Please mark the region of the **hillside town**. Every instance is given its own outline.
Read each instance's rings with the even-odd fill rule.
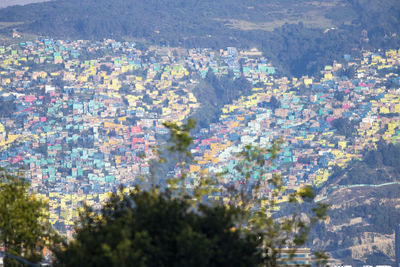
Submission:
[[[192,150],[195,161],[188,166],[191,175],[200,177],[207,174],[226,173],[218,178],[221,185],[240,185],[235,172],[235,155],[249,144],[269,148],[275,140],[282,139],[281,151],[277,159],[268,166],[267,175],[281,174],[287,188],[293,191],[304,185],[320,185],[327,181],[334,166],[344,167],[349,161],[361,159],[363,151],[374,148],[378,141],[400,142],[400,50],[377,52],[364,51],[361,57],[346,56],[323,69],[319,77],[288,78],[278,74],[274,66],[255,49],[244,51],[231,47],[219,50],[160,47],[143,47],[133,42],[119,42],[107,39],[102,42],[42,39],[0,47],[0,80],[1,98],[0,121],[0,165],[23,175],[30,181],[32,191],[49,203],[51,223],[61,232],[70,234],[82,203],[98,207],[121,185],[128,187],[134,185],[139,178],[150,175],[150,161],[156,157],[153,148],[169,135],[162,122],[173,121],[182,123],[194,114],[201,104],[195,96],[198,84],[211,70],[218,77],[232,73],[234,78],[245,77],[253,86],[251,94],[240,98],[222,108],[217,122],[197,132]],[[262,183],[261,194],[268,196],[271,190],[266,183]]]

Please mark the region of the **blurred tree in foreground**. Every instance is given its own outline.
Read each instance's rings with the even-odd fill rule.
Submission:
[[[224,173],[213,177],[200,177],[196,184],[189,185],[187,179],[192,174],[187,171],[188,164],[193,161],[190,149],[193,140],[189,133],[195,126],[193,119],[180,126],[174,123],[163,124],[170,130],[170,137],[167,149],[171,152],[170,157],[176,156],[178,175],[168,180],[168,188],[157,188],[152,180],[152,185],[148,191],[137,187],[128,193],[123,189],[114,194],[99,212],[87,207],[81,214],[76,230],[75,238],[64,247],[55,251],[58,266],[74,266],[83,264],[87,266],[276,266],[280,261],[280,249],[291,248],[292,258],[297,248],[306,245],[309,230],[312,226],[325,218],[328,206],[313,203],[314,194],[311,187],[306,187],[290,194],[285,194],[281,177],[277,175],[268,176],[266,168],[278,155],[281,143],[275,142],[268,150],[247,145],[237,156],[237,166],[235,174],[241,183],[237,189],[218,190],[219,199],[230,198],[229,204],[204,200],[217,186],[216,180]],[[278,202],[283,196],[287,197],[287,201],[293,208],[291,214],[277,217]],[[309,213],[300,212],[301,202],[308,202]],[[269,195],[262,192],[262,182],[272,189]],[[325,255],[318,251],[315,259],[324,261]]]
[[[17,175],[8,174],[4,169],[0,169],[0,247],[4,246],[6,252],[16,256],[21,257],[31,262],[36,263],[42,261],[42,251],[46,244],[54,234],[48,222],[48,214],[45,203],[41,202],[32,195],[28,193],[29,184],[22,178]],[[19,263],[15,260],[5,256],[4,262],[4,266],[19,266]]]
[[[56,252],[59,266],[211,266],[257,266],[261,257],[259,249],[260,241],[255,234],[244,234],[234,229],[236,218],[241,211],[237,209],[228,209],[222,206],[214,206],[200,205],[195,211],[185,199],[172,198],[168,193],[144,192],[132,192],[126,195],[121,192],[113,195],[110,200],[103,208],[99,217],[95,216],[89,208],[81,215],[80,224],[76,231],[76,238],[68,244],[67,250]]]
[[[292,262],[297,249],[307,245],[309,232],[312,227],[325,219],[328,208],[328,204],[318,203],[314,203],[314,193],[311,186],[306,186],[299,189],[295,192],[286,192],[281,176],[275,173],[271,174],[267,169],[277,157],[279,153],[282,140],[275,140],[269,149],[256,147],[251,145],[246,145],[241,152],[237,154],[236,159],[238,163],[234,174],[239,182],[239,187],[228,189],[229,195],[230,205],[239,208],[242,212],[243,217],[239,219],[238,225],[243,228],[262,237],[263,261],[263,266],[276,266],[280,264],[285,264],[285,261]],[[315,251],[313,259],[315,265],[325,265],[327,262],[327,257],[323,251]],[[286,203],[286,207],[289,212],[279,212],[282,205],[278,203]],[[281,254],[282,249],[285,249],[285,254],[289,253],[289,257],[284,259]]]

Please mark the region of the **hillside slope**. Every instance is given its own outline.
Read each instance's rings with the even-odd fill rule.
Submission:
[[[398,197],[400,193],[400,185],[392,184],[387,186],[375,187],[367,187],[341,188],[333,191],[325,201],[330,202],[329,220],[323,225],[318,226],[313,236],[313,245],[318,248],[327,250],[333,259],[339,260],[343,263],[358,266],[365,264],[373,265],[380,264],[384,264],[393,265],[395,260],[394,239],[394,230],[400,219],[400,214],[398,210],[400,206],[400,200]]]
[[[365,152],[363,160],[351,162],[345,169],[337,168],[324,187],[320,189],[319,193],[324,202],[330,203],[331,207],[328,221],[323,225],[318,226],[313,237],[313,244],[330,252],[333,258],[338,259],[344,263],[356,265],[365,264],[373,265],[380,264],[394,265],[395,254],[394,247],[394,230],[400,219],[400,198],[400,145],[387,144],[380,142],[376,150]]]
[[[230,46],[245,47],[258,47],[285,72],[298,76],[315,72],[322,66],[345,54],[361,48],[383,48],[400,46],[400,4],[394,0],[375,1],[369,0],[302,1],[288,0],[281,1],[273,0],[260,1],[250,0],[241,1],[237,0],[202,1],[196,0],[151,0],[147,1],[133,0],[116,0],[112,1],[100,0],[61,0],[23,6],[17,6],[0,9],[0,22],[15,23],[1,29],[0,33],[9,36],[14,28],[20,31],[58,38],[98,39],[109,38],[133,38],[155,44],[175,46],[198,47],[210,47],[214,48]],[[368,31],[361,34],[363,29]]]

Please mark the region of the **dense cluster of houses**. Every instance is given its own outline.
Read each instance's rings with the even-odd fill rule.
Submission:
[[[188,78],[189,73],[182,62],[171,61],[167,51],[147,51],[150,55],[142,55],[143,51],[134,48],[134,44],[109,41],[101,43],[93,43],[81,41],[67,42],[48,40],[40,40],[0,48],[0,84],[3,106],[0,124],[1,164],[6,167],[23,168],[24,175],[30,180],[32,189],[41,197],[49,199],[53,224],[60,223],[57,228],[68,230],[77,214],[77,208],[83,200],[89,204],[101,203],[113,189],[122,184],[130,186],[138,176],[150,173],[148,159],[152,157],[150,146],[156,145],[156,136],[168,133],[162,125],[163,121],[183,121],[198,105],[197,100],[189,90],[195,83]]]
[[[220,120],[197,134],[192,151],[196,161],[189,166],[191,173],[213,173],[229,170],[221,179],[221,184],[239,182],[235,175],[235,156],[247,143],[269,148],[274,139],[283,138],[282,150],[274,164],[267,166],[269,175],[281,172],[287,187],[294,189],[305,184],[320,184],[328,178],[333,165],[344,166],[349,160],[359,158],[363,149],[370,148],[381,138],[390,141],[400,140],[400,80],[399,76],[400,52],[394,50],[383,53],[365,52],[362,58],[353,59],[346,54],[343,63],[325,67],[320,78],[306,77],[290,79],[276,75],[275,68],[256,50],[240,51],[232,46],[222,50],[156,47],[140,48],[134,43],[106,40],[99,42],[43,39],[0,47],[0,87],[1,91],[0,128],[0,162],[2,166],[21,171],[30,180],[32,189],[40,197],[49,201],[52,223],[62,232],[69,232],[82,202],[98,208],[118,185],[131,186],[139,176],[149,175],[149,160],[155,157],[151,148],[157,144],[158,136],[165,136],[168,132],[162,123],[166,121],[182,122],[197,110],[200,104],[193,93],[199,81],[211,70],[218,76],[232,72],[235,78],[243,75],[254,85],[251,95],[245,96],[222,108]],[[351,137],[341,134],[332,123],[341,118],[356,128]],[[356,72],[350,78],[344,75],[350,67]],[[269,189],[265,183],[262,192],[268,195]],[[271,98],[277,103],[271,107]]]
[[[325,66],[320,78],[307,77],[289,79],[285,77],[277,77],[264,81],[262,86],[253,88],[253,94],[242,98],[224,107],[218,123],[211,125],[207,134],[198,139],[194,153],[198,162],[190,166],[192,171],[209,171],[213,173],[229,173],[221,178],[220,183],[232,183],[240,187],[240,181],[237,177],[235,155],[249,144],[261,147],[270,147],[273,141],[284,138],[278,158],[267,167],[266,181],[275,173],[281,174],[288,189],[296,190],[305,185],[320,185],[328,179],[334,165],[342,167],[351,160],[361,158],[363,151],[374,148],[380,139],[395,143],[400,141],[400,51],[392,50],[384,53],[363,52],[362,58],[352,59],[349,55],[345,55],[342,65],[336,62],[331,66]],[[254,69],[246,76],[252,79],[253,83],[259,85],[257,73]],[[261,192],[267,197],[271,191],[267,183],[263,183]],[[273,108],[269,105],[273,97],[279,104]],[[251,59],[245,59],[244,64],[251,62]],[[352,69],[354,73],[349,75],[348,69]],[[286,201],[285,196],[280,201]]]

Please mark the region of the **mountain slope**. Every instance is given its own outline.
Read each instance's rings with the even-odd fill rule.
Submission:
[[[257,46],[285,72],[299,76],[316,72],[321,65],[327,64],[337,57],[362,47],[371,48],[383,48],[400,46],[400,6],[396,0],[375,1],[369,0],[302,1],[288,0],[281,1],[273,0],[256,1],[252,0],[221,0],[217,1],[205,0],[151,0],[147,1],[133,0],[62,0],[0,9],[0,22],[22,22],[22,24],[3,28],[0,32],[9,36],[14,27],[20,31],[58,38],[98,39],[109,38],[131,38],[140,39],[155,44],[192,47],[224,47],[228,46],[249,47]],[[367,30],[366,36],[360,35],[363,29]]]
[[[329,220],[324,224],[318,226],[313,237],[313,244],[330,252],[333,258],[340,260],[344,263],[357,265],[364,264],[374,265],[383,264],[393,265],[395,256],[394,245],[394,230],[400,219],[400,214],[398,210],[400,206],[400,145],[387,144],[380,141],[376,150],[367,151],[361,161],[355,161],[351,163],[344,169],[337,168],[324,187],[320,189],[319,194],[324,197],[324,201],[330,203],[331,207],[329,214]]]
[[[313,242],[313,246],[328,251],[333,259],[339,260],[344,264],[350,264],[358,266],[365,264],[373,265],[380,264],[384,264],[393,265],[395,256],[394,245],[394,230],[400,219],[400,213],[397,211],[400,206],[400,200],[398,197],[400,193],[400,185],[392,184],[387,186],[375,187],[365,187],[342,188],[335,190],[324,200],[330,203],[329,219],[324,225],[318,225],[312,237]]]

